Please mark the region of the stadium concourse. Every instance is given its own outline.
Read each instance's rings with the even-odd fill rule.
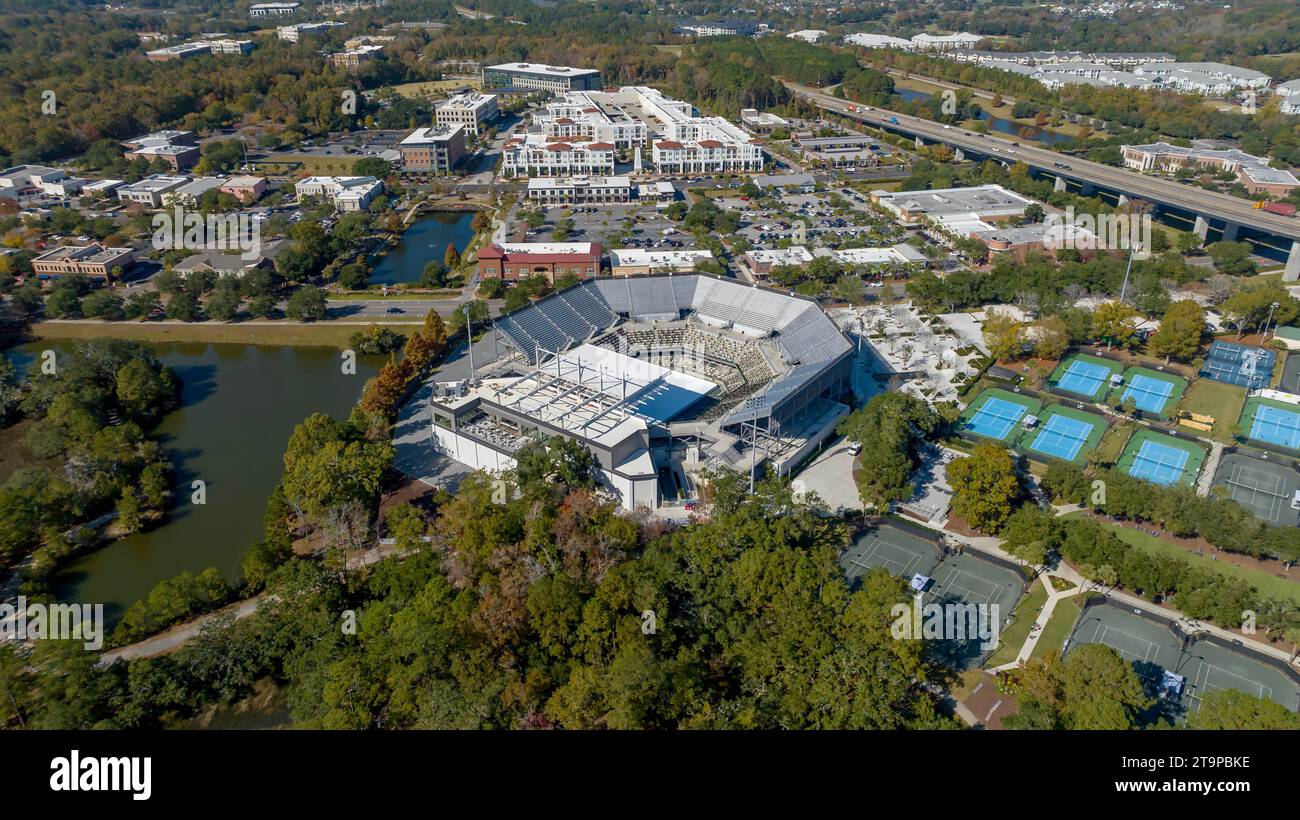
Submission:
[[[496,471],[513,468],[515,451],[538,437],[560,436],[582,442],[597,458],[603,487],[628,509],[666,505],[694,498],[695,475],[703,467],[788,473],[833,433],[836,421],[848,411],[854,346],[813,300],[705,274],[590,279],[496,320],[491,329],[493,355],[475,363],[468,378],[435,381],[429,412],[437,451],[472,468]],[[486,347],[481,343],[473,348],[477,357]]]

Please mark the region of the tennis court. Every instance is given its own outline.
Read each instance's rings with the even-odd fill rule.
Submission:
[[[1255,398],[1248,400],[1242,415],[1251,420],[1251,425],[1248,437],[1253,440],[1293,450],[1300,450],[1300,409],[1277,402]]]
[[[976,435],[998,441],[1006,441],[1018,422],[1028,414],[1036,413],[1041,403],[1035,400],[997,389],[990,389],[982,392],[963,414],[963,429]]]
[[[1133,367],[1125,371],[1123,383],[1111,391],[1111,400],[1121,403],[1132,398],[1137,410],[1147,414],[1164,418],[1182,396],[1189,382],[1178,376],[1140,367]]]
[[[1189,711],[1198,710],[1205,695],[1216,690],[1235,689],[1272,700],[1289,709],[1300,710],[1300,686],[1283,671],[1269,663],[1205,638],[1193,638],[1184,642],[1183,637],[1163,622],[1144,617],[1127,608],[1111,603],[1102,603],[1088,606],[1067,643],[1065,654],[1084,644],[1102,644],[1110,647],[1133,665],[1149,695],[1157,696],[1166,671],[1185,677],[1181,696],[1161,701],[1169,717],[1181,721]]]
[[[1215,341],[1210,346],[1200,372],[1200,376],[1251,389],[1257,389],[1268,385],[1276,360],[1276,351],[1223,341]]]
[[[947,555],[932,572],[933,583],[927,591],[925,603],[968,605],[972,604],[981,608],[984,618],[997,618],[999,635],[1023,593],[1024,578],[1017,570],[999,565],[975,554],[963,553]],[[961,669],[973,667],[986,655],[994,651],[996,647],[985,648],[982,641],[972,637],[965,639],[951,639],[934,642],[931,648],[936,657],[952,667]],[[988,608],[996,605],[996,611]]]
[[[1030,451],[1071,462],[1076,461],[1092,439],[1099,439],[1100,435],[1094,435],[1100,425],[1056,411],[1047,419],[1027,447]],[[1094,440],[1088,450],[1097,445]]]
[[[1127,443],[1117,465],[1131,476],[1161,485],[1170,485],[1181,482],[1190,486],[1194,483],[1206,455],[1205,447],[1193,441],[1186,441],[1146,429],[1136,431]]]
[[[1108,387],[1112,375],[1119,372],[1120,365],[1101,358],[1076,354],[1060,364],[1048,383],[1054,390],[1066,392],[1092,399],[1098,399]]]
[[[909,579],[915,574],[930,575],[940,560],[940,551],[938,545],[928,538],[908,532],[904,528],[886,522],[863,534],[850,545],[841,556],[840,563],[852,585],[875,569],[881,569],[892,575]]]
[[[1300,473],[1284,464],[1239,453],[1222,455],[1212,485],[1225,488],[1229,497],[1246,507],[1258,518],[1278,526],[1300,526],[1300,512],[1290,505],[1300,487]]]

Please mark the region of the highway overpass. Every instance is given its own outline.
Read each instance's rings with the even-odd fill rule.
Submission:
[[[1243,239],[1269,249],[1286,261],[1284,280],[1300,280],[1300,220],[1254,209],[1251,201],[1062,154],[1022,142],[1015,142],[878,108],[870,109],[788,81],[787,87],[822,108],[882,129],[928,142],[947,144],[957,150],[962,158],[978,160],[991,159],[1007,165],[1022,161],[1040,176],[1055,177],[1060,190],[1072,184],[1087,196],[1104,190],[1118,197],[1145,199],[1157,209],[1186,220],[1203,240],[1212,228],[1220,231],[1224,240]],[[848,105],[856,105],[858,111],[848,111]]]

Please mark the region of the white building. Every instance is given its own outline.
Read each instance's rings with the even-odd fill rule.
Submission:
[[[796,39],[813,44],[817,43],[827,36],[827,32],[823,30],[800,30],[786,34],[787,38]]]
[[[482,128],[497,117],[499,112],[498,98],[494,95],[484,94],[473,91],[469,91],[453,96],[435,106],[435,124],[439,126],[463,125],[467,133],[478,136]]]
[[[384,189],[383,182],[373,177],[334,177],[319,176],[306,178],[295,183],[295,194],[300,201],[306,198],[318,198],[332,201],[338,211],[357,211],[365,209]]]
[[[972,49],[986,38],[980,35],[966,32],[958,32],[948,35],[933,35],[922,33],[910,38],[913,48],[923,51],[951,51]]]
[[[260,17],[292,15],[301,9],[301,4],[297,2],[277,2],[275,3],[261,3],[250,5],[249,10],[250,16],[256,18]]]
[[[560,93],[573,90],[598,89],[602,87],[601,76],[598,70],[524,63],[508,63],[484,67],[482,76],[484,89],[507,87],[530,89]]]
[[[1282,98],[1280,105],[1281,113],[1292,115],[1300,114],[1300,79],[1294,79],[1278,85],[1273,91]]]
[[[582,140],[613,143],[618,149],[628,149],[646,142],[649,132],[645,122],[628,109],[638,110],[640,105],[639,97],[626,95],[623,88],[619,92],[579,91],[565,93],[548,102],[543,110],[534,115],[533,122],[546,137],[559,140]]]
[[[507,177],[536,176],[559,177],[586,176],[609,176],[615,173],[615,145],[607,142],[574,143],[552,140],[541,134],[530,133],[525,139],[513,138],[507,141],[503,148],[502,175]]]
[[[913,43],[909,40],[893,36],[869,33],[857,33],[848,35],[843,39],[846,44],[855,45],[866,48],[889,48],[909,51],[913,49]]]
[[[713,261],[714,257],[710,251],[701,249],[671,250],[630,248],[632,249],[613,249],[609,251],[611,274],[615,276],[630,276],[666,273],[693,273],[701,263]]]
[[[1239,90],[1260,90],[1268,88],[1272,80],[1270,76],[1260,72],[1215,62],[1166,62],[1146,64],[1135,68],[1134,74],[1149,78],[1161,84],[1185,93],[1198,93],[1210,96],[1228,96]]]
[[[609,204],[630,202],[632,195],[632,184],[629,176],[595,177],[580,176],[576,177],[537,177],[529,179],[527,195],[530,200],[547,205],[570,204]]]
[[[305,36],[316,34],[335,28],[345,27],[346,23],[330,21],[301,23],[277,27],[277,35],[282,41],[297,43]]]
[[[116,192],[120,201],[141,204],[153,208],[161,207],[165,195],[180,188],[189,183],[189,178],[185,176],[172,176],[155,174],[130,184],[119,187]]]
[[[1034,201],[998,185],[990,184],[970,187],[894,192],[879,190],[871,192],[871,201],[895,215],[902,224],[915,224],[927,217],[935,219],[967,219],[975,221],[989,220],[996,221],[1021,218]]]

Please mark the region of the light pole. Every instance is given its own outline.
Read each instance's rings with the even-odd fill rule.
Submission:
[[[470,304],[466,303],[463,307],[466,319],[467,349],[470,367],[470,376],[469,380],[471,385],[474,383],[475,372],[472,351],[472,322],[470,312]]]
[[[1269,325],[1272,321],[1276,309],[1280,307],[1280,303],[1274,301],[1270,306],[1270,310],[1264,326],[1264,334],[1267,338],[1268,329]]]

